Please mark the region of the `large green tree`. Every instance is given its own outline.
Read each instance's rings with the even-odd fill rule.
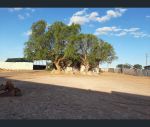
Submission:
[[[77,47],[77,51],[80,57],[81,63],[81,64],[85,66],[85,71],[87,72],[89,70],[90,66],[93,61],[95,62],[95,57],[91,57],[94,56],[94,49],[95,51],[98,45],[98,41],[97,37],[91,34],[80,34],[78,37]]]
[[[105,42],[101,40],[99,44],[100,45],[100,49],[97,51],[98,55],[97,55],[99,58],[100,63],[107,62],[108,63],[112,63],[112,61],[118,58],[116,55],[115,51],[113,47],[110,43],[106,42]]]
[[[80,25],[74,24],[73,24],[70,26],[67,25],[62,22],[56,22],[50,26],[48,30],[48,34],[50,37],[50,41],[51,49],[49,53],[49,56],[52,61],[55,65],[57,69],[58,70],[60,71],[61,69],[61,65],[59,64],[68,58],[70,58],[74,57],[73,54],[74,54],[74,50],[72,44],[71,46],[69,40],[74,36],[79,34],[80,32]]]
[[[82,34],[80,25],[76,24],[73,24],[69,26],[65,24],[62,22],[55,22],[47,28],[47,24],[44,20],[40,20],[40,21],[33,23],[32,28],[31,26],[32,33],[29,38],[29,39],[25,44],[24,55],[26,59],[33,60],[47,59],[51,60],[54,65],[55,65],[56,69],[60,71],[64,67],[71,65],[73,66],[76,65],[84,65],[85,67],[85,71],[88,71],[90,67],[91,68],[95,67],[99,65],[99,63],[106,62],[110,63],[115,59],[117,58],[114,51],[113,47],[110,44],[99,39],[94,35],[92,34]]]
[[[33,23],[32,28],[31,26],[31,31],[32,31],[28,41],[25,43],[24,54],[25,58],[30,59],[28,60],[32,60],[47,59],[48,57],[48,53],[50,46],[48,34],[46,32],[46,28],[47,24],[44,20],[40,20],[40,21]]]
[[[114,51],[113,47],[110,44],[99,39],[94,35],[90,34],[79,34],[81,35],[74,36],[70,42],[73,50],[72,51],[74,58],[76,58],[80,59],[81,63],[81,64],[85,66],[85,70],[86,72],[90,69],[88,68],[93,68],[98,66],[100,62],[112,62],[113,60],[117,58]]]

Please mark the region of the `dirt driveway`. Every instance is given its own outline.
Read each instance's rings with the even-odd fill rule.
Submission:
[[[98,76],[91,76],[69,75],[53,75],[46,71],[30,71],[14,72],[0,71],[0,84],[8,79],[12,79],[16,86],[22,89],[23,93],[23,97],[6,97],[0,98],[0,119],[150,119],[150,77],[140,77],[120,74],[110,73],[103,73]]]

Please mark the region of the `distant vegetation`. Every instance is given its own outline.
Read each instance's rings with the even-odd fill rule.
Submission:
[[[130,68],[138,69],[142,69],[142,65],[138,64],[133,65],[129,64],[119,64],[115,67],[122,69],[123,68],[131,69]]]
[[[135,69],[142,69],[142,65],[138,64],[136,64],[132,67]]]
[[[129,69],[133,66],[132,65],[128,64],[119,64],[115,67],[120,68],[125,68]]]
[[[106,42],[92,34],[85,34],[81,33],[81,29],[80,25],[76,24],[73,24],[69,26],[65,24],[62,22],[55,22],[51,25],[47,27],[47,23],[43,20],[41,20],[34,23],[33,24],[31,28],[32,32],[32,33],[29,38],[29,39],[25,44],[24,53],[24,57],[29,60],[39,60],[44,59],[51,60],[55,68],[60,71],[69,66],[74,67],[80,67],[82,64],[85,68],[85,71],[89,71],[88,70],[93,68],[98,67],[99,63],[101,63],[105,62],[110,63],[114,60],[117,59],[113,46],[107,42]]]

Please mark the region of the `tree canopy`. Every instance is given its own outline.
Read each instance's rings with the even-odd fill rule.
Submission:
[[[113,46],[107,42],[104,41],[100,39],[96,36],[92,34],[85,34],[81,33],[81,29],[80,25],[76,24],[73,24],[69,26],[62,22],[58,21],[47,27],[47,23],[43,20],[41,20],[34,23],[33,24],[31,28],[32,32],[32,33],[29,38],[29,39],[25,44],[24,53],[24,57],[30,60],[48,59],[52,61],[55,66],[57,70],[61,70],[65,67],[70,65],[74,66],[75,63],[80,63],[80,65],[84,65],[86,69],[84,70],[88,71],[90,67],[91,68],[95,67],[99,65],[99,61],[101,63],[106,62],[110,63],[114,60],[117,59]]]
[[[35,23],[34,22],[31,28],[32,32],[32,33],[29,38],[29,39],[25,44],[24,54],[25,58],[29,59],[30,60],[34,60],[47,59],[48,57],[48,53],[50,46],[49,39],[47,35],[46,29],[47,23],[43,20],[41,20],[39,21]]]
[[[117,68],[121,68],[119,69],[124,68],[129,69],[133,66],[130,64],[125,63],[127,64],[119,64],[118,63]]]
[[[136,64],[132,67],[135,69],[142,69],[142,65],[138,64]]]

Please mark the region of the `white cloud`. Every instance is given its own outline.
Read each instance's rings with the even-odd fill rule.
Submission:
[[[14,8],[15,11],[18,11],[24,9],[22,8]]]
[[[9,11],[13,12],[14,11],[19,11],[23,9],[24,8],[9,8]]]
[[[25,13],[26,16],[29,17],[32,15],[29,13]]]
[[[25,9],[32,11],[30,12],[35,12],[35,9],[31,8],[27,8]]]
[[[99,15],[98,12],[93,12],[89,14],[89,20],[97,20],[97,16]]]
[[[127,29],[122,29],[126,32],[134,32],[140,30],[140,28],[131,28]]]
[[[12,12],[15,11],[26,10],[31,12],[35,12],[35,9],[31,8],[9,8],[8,10]]]
[[[150,15],[147,15],[146,18],[150,18]]]
[[[26,31],[28,32],[24,32],[25,37],[26,36],[30,36],[32,33],[32,31],[30,30]]]
[[[122,32],[114,35],[119,36],[124,36],[128,33],[126,32],[122,31],[124,32]]]
[[[68,25],[71,25],[73,23],[82,25],[88,22],[89,22],[88,15],[87,17],[86,12],[87,8],[84,8],[84,9],[73,14],[73,15],[70,19],[70,21]]]
[[[95,33],[94,34],[99,36],[100,35],[105,35],[120,36],[131,35],[136,38],[150,37],[150,34],[145,33],[141,31],[140,32],[140,28],[131,28],[125,29],[119,28],[115,26],[111,26],[113,27],[103,27],[96,29]]]
[[[133,32],[130,33],[130,34],[137,38],[144,37],[150,37],[150,34],[147,34],[143,32],[137,31]]]
[[[110,32],[112,32],[116,30],[118,28],[114,26],[112,27],[103,27],[96,29],[95,35],[106,35]]]
[[[23,15],[19,14],[18,17],[19,19],[24,20],[25,18]]]
[[[73,15],[70,19],[69,24],[70,25],[73,23],[82,25],[91,21],[104,22],[110,20],[110,19],[119,17],[123,15],[123,13],[128,9],[117,8],[113,10],[109,10],[105,13],[107,14],[103,16],[99,16],[99,13],[98,12],[94,12],[88,13],[87,12],[88,9],[82,9],[82,10],[75,13]]]
[[[71,17],[69,25],[71,25],[73,23],[82,25],[90,21],[89,20],[89,19],[85,17],[79,16],[74,16],[72,17]]]
[[[26,18],[31,17],[32,13],[36,10],[35,9],[29,8],[9,8],[8,10],[15,13],[15,12],[20,14],[17,15],[19,16],[17,17],[22,20]],[[21,11],[22,10],[24,11]]]
[[[112,10],[108,10],[106,13],[106,15],[101,17],[97,17],[97,21],[100,22],[104,22],[109,20],[113,18],[121,17],[123,14],[127,9],[115,8],[117,9]]]
[[[86,10],[87,10],[89,9],[85,8],[84,9],[75,13],[74,16],[79,16],[85,14],[86,14]]]

